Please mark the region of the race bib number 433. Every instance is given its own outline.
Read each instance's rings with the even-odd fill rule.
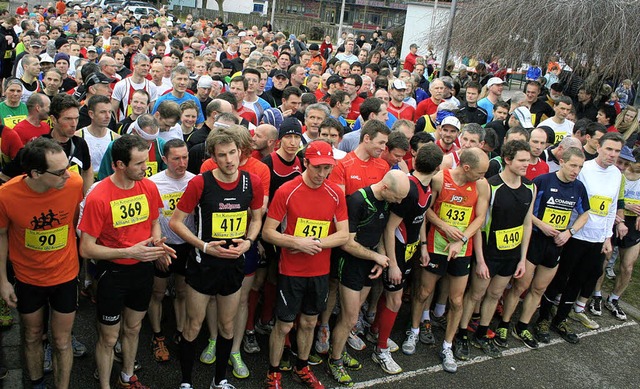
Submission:
[[[439,217],[448,224],[455,227],[466,227],[469,225],[471,217],[472,207],[462,206],[451,204],[452,203],[442,202],[440,210]]]
[[[247,227],[247,211],[241,211],[237,212],[217,212],[212,214],[212,238],[227,239],[240,238],[245,235]]]
[[[46,230],[25,230],[25,247],[33,250],[42,251],[55,251],[66,247],[68,238],[69,226],[65,225],[54,229]]]
[[[145,194],[139,195],[112,201],[110,202],[113,222],[113,227],[118,228],[146,221],[149,217],[149,206]]]

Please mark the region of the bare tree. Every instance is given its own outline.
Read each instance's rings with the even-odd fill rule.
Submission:
[[[451,50],[458,55],[477,55],[485,59],[495,56],[503,58],[514,67],[533,60],[545,63],[551,55],[559,54],[565,62],[575,70],[595,71],[597,78],[601,80],[608,78],[638,78],[640,71],[637,51],[640,46],[640,1],[633,0],[465,0],[460,3],[454,22],[453,35],[451,39]],[[442,28],[437,38],[438,44],[444,47],[447,40],[446,28]]]
[[[224,13],[223,6],[224,0],[215,0],[218,6],[219,16],[221,20],[224,20]],[[205,1],[207,0],[203,0]]]

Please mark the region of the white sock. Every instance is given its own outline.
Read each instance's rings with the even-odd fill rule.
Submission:
[[[421,321],[422,322],[427,321],[425,320],[430,320],[430,314],[429,310],[424,310],[422,314]]]
[[[443,350],[446,349],[451,349],[452,347],[452,343],[451,343],[444,341],[443,340],[443,344],[442,346]]]
[[[600,291],[594,291],[593,294],[594,297],[602,297],[602,292]]]
[[[419,333],[419,328],[411,328],[411,330],[414,335],[418,335]]]
[[[617,295],[616,295],[612,293],[609,296],[608,300],[610,301],[610,302],[614,300],[617,300],[621,297]]]
[[[581,302],[576,301],[574,304],[574,308],[573,306],[575,312],[578,313],[584,312],[585,308],[585,304]]]
[[[126,383],[130,382],[131,376],[126,374],[125,372],[121,371],[121,377],[122,381]]]
[[[436,304],[435,307],[434,311],[434,315],[438,317],[442,317],[444,315],[446,308],[446,304]]]

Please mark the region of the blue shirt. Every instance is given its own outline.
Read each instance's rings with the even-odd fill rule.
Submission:
[[[205,120],[203,113],[202,114],[201,104],[197,97],[187,92],[185,92],[182,98],[178,98],[171,93],[168,93],[162,96],[157,99],[152,111],[152,114],[156,112],[158,107],[160,103],[167,100],[170,101],[174,101],[180,105],[184,102],[190,100],[196,104],[198,115],[197,119],[196,124],[202,124]]]

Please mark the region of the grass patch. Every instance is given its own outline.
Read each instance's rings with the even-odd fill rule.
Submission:
[[[623,294],[621,300],[639,309],[640,309],[640,262],[636,262],[629,285]],[[610,280],[605,277],[603,285],[603,294],[606,297],[611,290],[613,290],[615,284],[615,280]],[[616,275],[619,275],[619,259],[616,263],[615,269]]]

